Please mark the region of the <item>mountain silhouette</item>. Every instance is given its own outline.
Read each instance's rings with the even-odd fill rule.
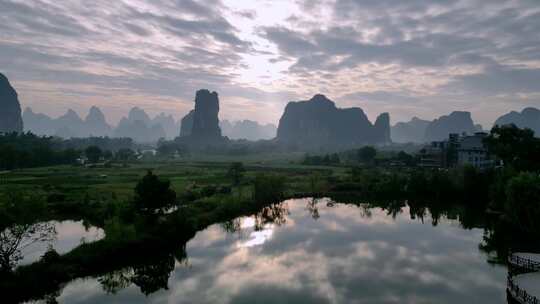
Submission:
[[[332,149],[357,146],[364,144],[384,144],[389,142],[389,118],[388,114],[381,116],[377,125],[372,125],[361,108],[349,108],[341,109],[336,107],[335,103],[319,93],[309,100],[288,103],[280,120],[277,132],[277,141],[296,149],[308,150],[328,147]]]
[[[540,110],[536,108],[531,107],[527,107],[520,112],[513,111],[503,115],[495,121],[494,125],[501,125],[514,124],[518,127],[523,128],[528,128],[534,131],[536,136],[540,136]]]
[[[399,143],[423,143],[427,127],[430,123],[430,121],[421,119],[414,117],[408,122],[400,122],[395,124],[391,129],[391,133],[392,141]]]
[[[151,125],[160,125],[163,129],[165,133],[165,137],[171,139],[172,139],[178,136],[178,132],[179,126],[172,115],[166,115],[166,114],[162,112],[151,120]]]
[[[152,143],[156,142],[161,138],[165,138],[166,134],[162,125],[158,123],[154,124],[145,111],[137,107],[133,107],[129,112],[127,117],[122,118],[113,133],[113,137],[128,137],[139,143]]]
[[[23,121],[21,115],[21,107],[18,99],[18,95],[15,89],[11,85],[8,79],[4,74],[0,73],[0,133],[7,132],[23,132]]]
[[[255,121],[250,120],[246,120],[230,122],[228,120],[220,121],[220,127],[224,136],[226,136],[231,139],[242,139],[254,141],[263,139],[266,140],[274,138],[276,135],[277,130],[276,126],[272,124],[268,124],[262,125]]]
[[[57,136],[65,138],[78,137],[105,136],[110,136],[112,132],[112,127],[106,121],[105,115],[98,107],[92,106],[84,120],[73,110],[69,109],[65,114],[55,119],[40,113],[34,113],[31,108],[27,107],[23,114],[23,119],[26,131],[30,131],[34,134],[52,136]]]
[[[195,103],[194,110],[190,111],[182,120],[181,135],[178,139],[181,143],[196,147],[219,145],[226,142],[226,138],[223,137],[220,129],[218,116],[219,112],[219,98],[217,92],[211,92],[205,89],[201,89],[196,92]]]
[[[424,142],[439,141],[447,139],[450,133],[455,133],[460,134],[462,133],[473,134],[478,131],[472,120],[470,112],[460,111],[454,111],[448,115],[444,115],[434,120],[427,126],[424,138]]]
[[[98,107],[92,106],[90,109],[88,114],[85,119],[84,124],[84,129],[83,131],[91,136],[110,136],[112,129],[110,125],[106,121],[105,115],[103,113]]]

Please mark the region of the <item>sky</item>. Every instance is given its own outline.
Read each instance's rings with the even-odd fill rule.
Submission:
[[[192,109],[196,90],[205,88],[219,92],[221,109],[219,118],[233,120],[250,119],[265,123],[277,123],[287,102],[308,99],[318,93],[324,94],[340,107],[361,107],[373,121],[380,112],[390,112],[392,123],[408,120],[414,116],[430,119],[458,110],[471,111],[475,121],[489,127],[498,116],[512,110],[520,111],[527,106],[540,107],[540,0],[437,0],[289,0],[151,0],[97,0],[89,1],[65,0],[0,0],[0,72],[5,73],[18,92],[22,106],[53,116],[60,116],[70,107],[84,117],[92,105],[100,106],[111,123],[115,123],[135,105],[154,115],[164,112],[179,118]]]

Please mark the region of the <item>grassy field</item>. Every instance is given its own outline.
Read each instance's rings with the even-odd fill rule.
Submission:
[[[34,168],[0,172],[0,193],[5,193],[14,189],[31,191],[35,193],[55,191],[66,195],[69,199],[76,200],[84,196],[95,197],[112,196],[120,200],[126,200],[131,197],[136,184],[149,169],[162,178],[170,180],[173,189],[180,194],[188,188],[211,185],[216,186],[229,186],[232,180],[226,175],[231,162],[240,160],[240,158],[226,157],[192,159],[188,161],[165,161],[137,162],[125,164],[114,164],[109,168],[100,167],[96,168],[89,168],[81,166],[61,166]],[[244,180],[249,182],[257,173],[278,174],[286,178],[288,191],[312,191],[313,176],[318,177],[333,175],[337,176],[347,174],[347,169],[343,167],[311,166],[301,165],[294,161],[297,155],[291,155],[278,158],[269,156],[256,159],[246,160],[242,158],[246,170]],[[241,193],[245,194],[250,192],[245,189]]]
[[[293,159],[287,157],[250,159],[226,157],[218,158],[192,158],[188,161],[144,161],[125,164],[113,163],[107,167],[61,166],[34,168],[0,172],[0,195],[19,192],[43,197],[43,201],[30,199],[26,202],[30,208],[24,208],[23,213],[34,214],[34,206],[45,206],[42,212],[34,220],[39,222],[62,219],[82,219],[89,224],[104,229],[106,236],[103,240],[81,245],[69,252],[49,259],[45,258],[33,264],[16,268],[13,272],[0,273],[0,290],[15,302],[41,298],[46,294],[57,292],[62,284],[81,277],[98,276],[129,266],[138,265],[162,253],[176,252],[197,232],[213,224],[232,220],[240,216],[255,214],[274,202],[260,200],[259,174],[269,174],[277,176],[286,184],[279,197],[298,195],[321,190],[330,178],[348,174],[348,169],[343,167],[309,166],[300,165]],[[167,179],[177,194],[178,210],[157,217],[137,211],[133,206],[134,187],[150,169],[162,179]],[[245,172],[239,185],[232,187],[233,182],[228,173],[231,163],[243,160]],[[31,291],[17,289],[36,285]],[[36,279],[41,282],[47,281],[47,284],[32,284]],[[206,188],[212,188],[211,194],[204,194]],[[231,190],[222,192],[214,190],[227,188]],[[187,198],[194,193],[198,194],[196,198]],[[262,180],[277,180],[273,177]]]

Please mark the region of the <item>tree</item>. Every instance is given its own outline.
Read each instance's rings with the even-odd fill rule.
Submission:
[[[94,163],[98,162],[102,155],[102,151],[99,147],[95,146],[90,146],[85,149],[85,154],[89,161],[89,162]]]
[[[258,203],[261,204],[276,203],[283,199],[284,195],[285,185],[283,177],[275,175],[268,175],[260,174],[256,176],[254,183],[253,200]]]
[[[102,156],[104,159],[109,160],[113,158],[113,154],[112,151],[108,150],[104,150],[106,151],[103,151]]]
[[[536,174],[526,172],[522,172],[517,176],[510,179],[507,185],[506,190],[507,202],[506,200],[505,208],[506,214],[508,214],[513,222],[519,225],[522,229],[534,232],[540,232],[540,224],[538,220],[540,217],[540,177]]]
[[[340,163],[340,159],[338,154],[336,153],[335,153],[331,155],[331,163],[334,164],[338,164]]]
[[[70,147],[64,145],[65,141],[50,137],[42,136],[44,137],[37,136],[31,133],[5,133],[0,135],[0,169],[7,169],[9,170],[17,168],[33,167],[51,165],[71,163],[75,161],[80,156],[80,152],[74,150]]]
[[[159,155],[165,156],[169,156],[173,155],[179,150],[177,145],[174,141],[170,141],[160,140],[158,143],[157,151]]]
[[[359,149],[357,155],[360,162],[368,163],[372,163],[377,153],[376,149],[374,147],[370,146],[366,146]]]
[[[134,207],[140,212],[150,214],[157,214],[164,213],[166,210],[174,205],[176,201],[176,192],[170,188],[170,181],[166,180],[161,180],[149,170],[147,174],[136,184],[135,190]]]
[[[44,242],[49,242],[53,240],[55,236],[55,228],[53,224],[49,222],[45,222],[43,223],[34,223],[16,224],[9,227],[0,232],[0,271],[9,271],[16,265],[18,261],[22,259],[21,251],[35,243]]]
[[[7,194],[0,197],[0,272],[9,272],[22,258],[21,251],[35,243],[52,241],[56,234],[54,225],[50,222],[39,222],[39,218],[46,212],[46,204],[40,196],[10,190],[5,192]]]
[[[166,254],[161,254],[149,261],[146,261],[144,264],[133,267],[133,276],[130,280],[140,288],[141,292],[147,296],[162,289],[168,290],[168,281],[171,273],[175,267],[175,259],[173,255],[168,253]]]
[[[115,155],[116,159],[122,161],[127,161],[131,159],[135,156],[135,152],[132,150],[128,148],[123,148],[119,150],[118,150]]]
[[[527,129],[521,129],[512,124],[510,125],[500,126],[496,126],[491,130],[490,134],[484,141],[490,153],[494,154],[498,157],[503,160],[505,166],[511,166],[520,171],[536,171],[540,170],[540,139],[534,137],[534,131]]]
[[[397,155],[396,159],[408,166],[414,166],[415,164],[415,160],[413,156],[403,151],[400,151]]]
[[[245,170],[244,165],[240,162],[235,162],[230,165],[227,175],[227,176],[232,179],[233,183],[235,186],[240,184],[241,180],[243,177]]]

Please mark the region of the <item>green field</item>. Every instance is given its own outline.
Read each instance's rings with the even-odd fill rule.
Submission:
[[[228,156],[218,159],[206,159],[183,161],[144,162],[124,164],[114,164],[109,168],[102,167],[92,168],[81,166],[60,166],[22,169],[11,171],[5,171],[0,174],[0,193],[5,193],[14,189],[31,191],[35,193],[52,191],[64,194],[71,200],[76,200],[83,195],[93,197],[113,196],[121,200],[128,200],[132,195],[136,183],[150,170],[161,178],[170,180],[172,188],[179,194],[183,193],[188,187],[196,187],[209,185],[218,186],[230,186],[231,181],[227,174],[230,163],[239,159]],[[289,158],[245,161],[244,165],[246,169],[244,180],[248,181],[259,173],[281,174],[287,179],[287,187],[289,191],[309,192],[311,185],[309,178],[315,171],[318,176],[337,176],[347,174],[347,169],[343,167],[309,166],[300,165],[291,160],[297,157]]]

